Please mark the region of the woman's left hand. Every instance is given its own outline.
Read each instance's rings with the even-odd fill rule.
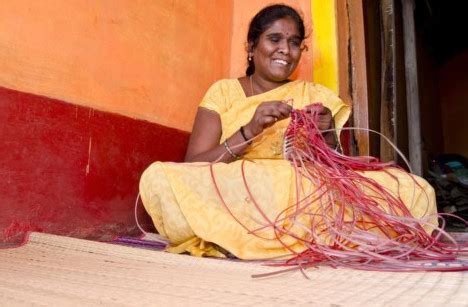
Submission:
[[[317,126],[320,131],[332,129],[334,128],[334,123],[332,114],[331,110],[323,106],[319,106],[322,108],[318,112],[318,117]],[[323,136],[327,144],[332,148],[336,148],[337,144],[336,131],[327,131],[323,132]],[[317,108],[317,104],[312,104],[305,107],[304,110],[306,111]]]

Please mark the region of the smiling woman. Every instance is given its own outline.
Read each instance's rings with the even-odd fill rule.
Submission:
[[[244,109],[242,115],[251,120],[240,127],[234,124],[231,135],[226,133],[231,127],[225,127],[219,116],[232,107],[236,108],[235,100],[257,96],[284,86],[283,91],[286,95],[292,87],[286,85],[291,82],[289,78],[298,65],[304,47],[305,31],[303,20],[293,8],[283,5],[273,5],[262,10],[252,19],[247,36],[248,54],[248,66],[246,75],[237,79],[219,81],[208,92],[199,108],[195,121],[186,157],[186,162],[203,161],[211,162],[220,158],[219,161],[230,162],[249,151],[251,147],[246,141],[254,138],[278,121],[288,118],[293,106],[285,101],[294,101],[296,107],[303,107],[314,102],[309,99],[304,101],[301,96],[294,100],[287,100],[294,97],[283,97],[274,95],[268,100],[253,99],[258,105],[254,103],[251,109]],[[331,114],[329,105],[324,105],[321,129],[327,129],[331,127]],[[222,93],[216,93],[220,87],[231,88],[241,94],[240,97],[227,97]],[[336,146],[334,133],[329,133],[325,136],[332,147]],[[226,149],[229,154],[222,156]],[[220,97],[210,97],[210,95],[220,95]],[[224,99],[226,104],[219,105]],[[226,140],[220,145],[220,139]],[[231,114],[237,118],[240,115]],[[301,84],[295,84],[299,88]],[[241,102],[240,106],[246,105]]]
[[[223,256],[228,252],[242,259],[261,259],[281,256],[306,250],[306,239],[321,221],[310,217],[321,204],[314,194],[320,189],[320,182],[298,177],[297,169],[283,155],[283,141],[285,132],[291,121],[291,115],[300,110],[306,114],[312,112],[316,115],[315,121],[325,148],[339,149],[336,135],[332,128],[342,128],[350,113],[350,106],[344,103],[330,90],[320,85],[290,78],[298,64],[305,47],[303,43],[305,36],[304,24],[298,12],[286,5],[271,5],[261,10],[251,21],[247,38],[247,51],[248,67],[245,75],[236,79],[224,79],[213,84],[200,103],[184,163],[153,163],[143,174],[140,183],[140,191],[143,203],[160,234],[168,238],[174,252],[188,252],[194,255],[210,255]],[[400,197],[415,217],[421,218],[425,216],[427,223],[434,222],[435,205],[433,192],[429,185],[421,179],[396,170],[390,172],[368,172],[362,175],[389,188],[395,197]],[[276,240],[276,229],[292,227],[286,219],[276,220],[278,216],[298,206],[307,198],[314,199],[308,208],[312,211],[301,217],[305,231],[301,228],[297,235],[288,237],[286,241]],[[266,220],[279,222],[273,227],[265,226]],[[321,231],[320,236],[327,236],[326,231]]]
[[[259,92],[269,90],[267,83],[262,85],[266,81],[272,81],[281,83],[285,83],[289,82],[288,78],[296,68],[301,56],[301,51],[300,47],[303,37],[301,38],[297,32],[296,26],[293,20],[289,18],[285,18],[276,21],[262,34],[256,45],[254,41],[249,42],[249,63],[251,63],[250,69],[253,71],[252,74],[247,73],[253,84],[260,88]],[[245,82],[245,77],[240,79]]]
[[[248,76],[252,76],[257,66],[257,73],[259,73],[271,71],[271,75],[263,76],[263,78],[269,78],[273,80],[282,81],[286,80],[294,71],[300,59],[302,51],[301,45],[305,37],[305,29],[299,15],[294,11],[290,11],[290,16],[275,20],[273,23],[269,24],[271,18],[275,18],[275,16],[261,15],[257,15],[257,19],[253,19],[248,35],[248,61],[249,65],[246,74]],[[281,69],[275,73],[275,66]]]

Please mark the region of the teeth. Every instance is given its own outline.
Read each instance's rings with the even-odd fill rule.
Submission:
[[[286,65],[289,63],[283,60],[274,60],[274,62],[282,65]]]

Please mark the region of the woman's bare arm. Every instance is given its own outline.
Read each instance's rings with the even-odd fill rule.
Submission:
[[[223,155],[220,162],[231,162],[236,159],[230,154],[229,154],[223,144],[219,144],[222,133],[222,130],[220,116],[215,112],[199,106],[196,116],[185,159],[186,162],[195,162],[199,161],[210,162],[216,161]],[[234,154],[240,156],[248,144],[243,144],[245,142],[242,136],[239,132],[237,132],[227,139],[228,146]]]
[[[202,107],[199,107],[195,120],[185,159],[186,162],[193,162],[200,161],[211,162],[215,161],[226,162],[231,162],[240,157],[249,145],[238,130],[226,140],[228,149],[225,144],[219,144],[222,133],[222,129],[220,117],[217,113]],[[289,117],[292,107],[283,101],[267,101],[261,103],[257,108],[252,118],[244,127],[244,134],[247,139],[251,139],[260,134],[265,129],[275,124],[276,121],[285,119]]]

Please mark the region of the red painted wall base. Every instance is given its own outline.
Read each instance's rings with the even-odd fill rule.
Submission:
[[[0,242],[18,242],[26,231],[39,231],[90,239],[107,240],[116,235],[135,235],[139,233],[135,224],[133,210],[138,191],[138,184],[141,173],[152,161],[182,161],[188,141],[189,133],[147,122],[70,104],[57,100],[0,88],[0,179]],[[152,223],[141,208],[139,215],[144,227],[151,228]]]

